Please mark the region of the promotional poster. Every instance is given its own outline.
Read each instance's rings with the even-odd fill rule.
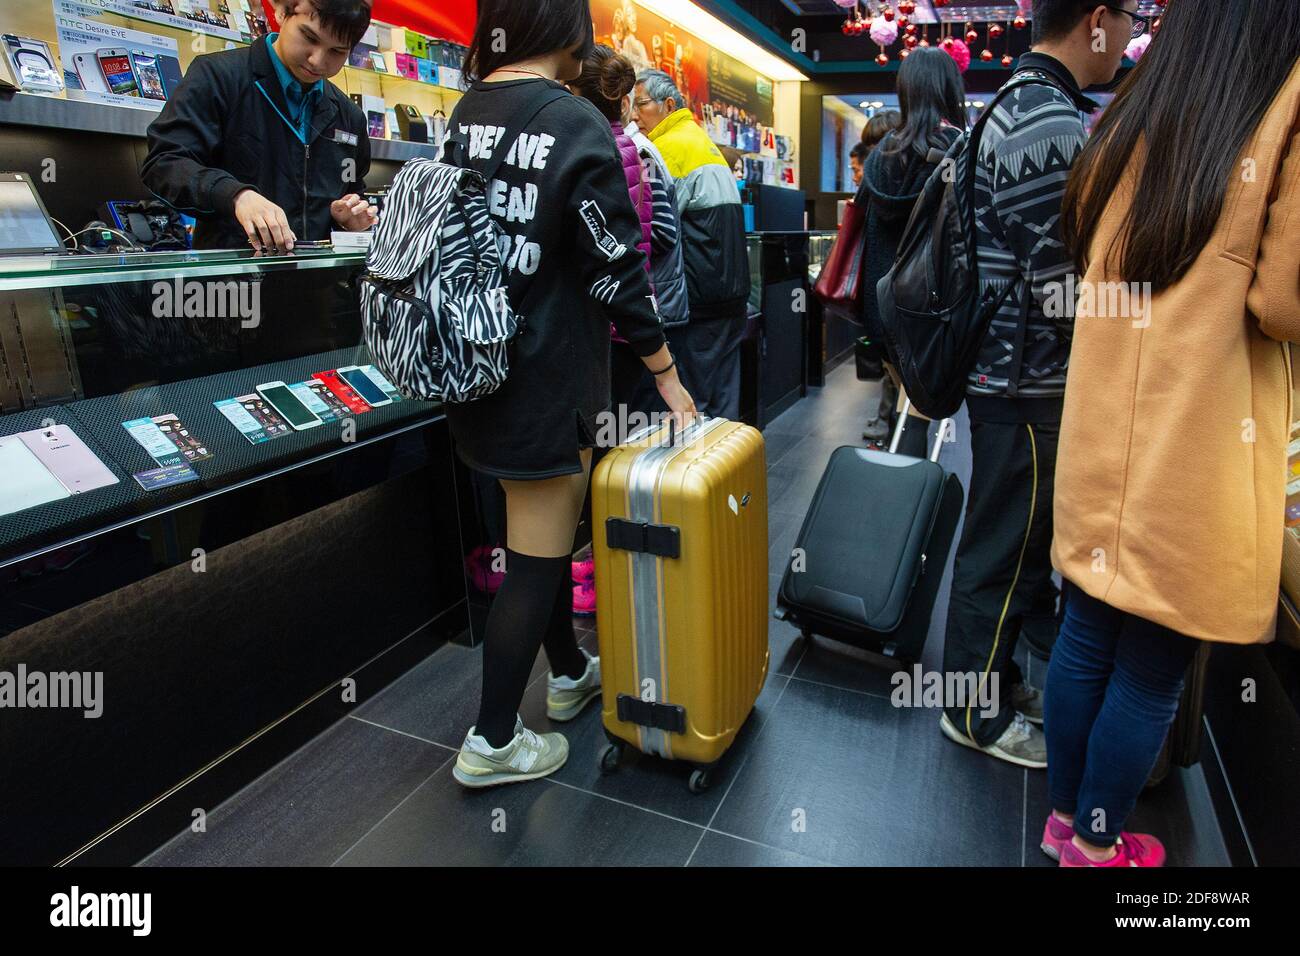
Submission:
[[[657,67],[673,77],[686,101],[685,105],[702,119],[706,116],[705,107],[710,105],[712,113],[746,125],[773,125],[773,90],[771,82],[734,58],[715,50],[699,38],[675,27],[668,21],[628,0],[593,0],[591,6],[597,43],[606,44],[629,59],[636,71]]]

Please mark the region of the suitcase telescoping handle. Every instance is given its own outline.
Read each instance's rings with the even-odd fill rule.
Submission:
[[[895,428],[889,447],[889,451],[892,455],[897,452],[911,406],[910,400],[904,395],[903,407],[898,417],[898,422]],[[929,459],[932,462],[937,462],[944,442],[951,429],[955,429],[955,421],[950,418],[944,418],[941,422]]]

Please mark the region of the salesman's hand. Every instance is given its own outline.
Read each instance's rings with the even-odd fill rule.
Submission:
[[[235,196],[235,216],[253,248],[259,252],[277,249],[288,251],[292,249],[297,238],[290,227],[283,210],[254,190],[246,188]]]
[[[377,209],[364,199],[354,194],[350,194],[332,203],[331,212],[336,223],[344,230],[361,232],[369,229],[377,223]]]

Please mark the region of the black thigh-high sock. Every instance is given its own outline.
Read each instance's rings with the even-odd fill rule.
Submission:
[[[573,582],[570,574],[564,577],[555,599],[555,603],[543,642],[552,675],[578,679],[586,672],[587,662],[579,647],[573,627]]]
[[[483,652],[483,677],[480,710],[475,730],[494,748],[504,747],[513,738],[517,712],[552,613],[558,586],[571,578],[571,556],[549,558],[526,555],[507,549],[505,578],[488,615]]]

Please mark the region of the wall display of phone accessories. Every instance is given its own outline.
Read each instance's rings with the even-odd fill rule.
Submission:
[[[92,18],[99,8],[67,0],[55,0],[59,48],[69,98],[111,105],[160,111],[181,75],[177,41],[168,38],[109,25]]]
[[[4,48],[3,57],[6,76],[12,86],[27,92],[58,93],[64,90],[64,81],[57,64],[56,58],[46,43],[40,40],[4,33],[2,40]]]
[[[426,36],[415,31],[375,21],[360,43],[349,54],[349,65],[353,68],[372,71],[456,90],[462,87],[462,65],[467,48],[448,40]]]

